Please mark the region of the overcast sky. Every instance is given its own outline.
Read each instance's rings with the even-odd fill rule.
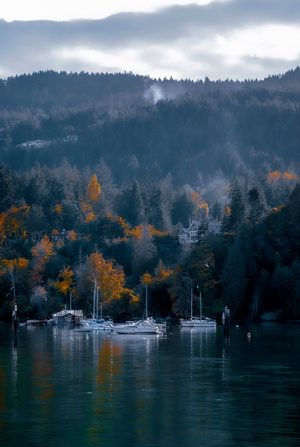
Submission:
[[[1,0],[0,13],[0,78],[45,70],[76,72],[131,72],[156,78],[193,79],[203,79],[207,76],[210,80],[223,79],[261,79],[270,75],[283,73],[300,65],[300,0],[201,0],[192,3],[184,0],[122,0],[85,0],[68,2],[61,0]]]

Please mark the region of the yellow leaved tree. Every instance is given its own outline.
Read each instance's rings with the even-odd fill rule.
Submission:
[[[125,281],[125,275],[122,267],[114,265],[113,261],[105,260],[100,253],[96,252],[91,254],[87,262],[88,266],[88,280],[94,282],[96,281],[98,289],[99,287],[101,298],[102,296],[103,301],[108,302],[114,299],[119,299],[124,291]]]
[[[94,204],[98,199],[101,193],[101,189],[100,185],[97,181],[97,177],[95,173],[91,178],[90,182],[87,187],[87,189],[88,201],[92,204]]]
[[[155,267],[154,276],[152,276],[148,273],[143,274],[140,278],[141,285],[142,284],[148,286],[156,286],[169,281],[172,277],[174,271],[164,265],[162,261],[160,259],[156,268]]]
[[[2,212],[0,215],[0,244],[8,237],[15,237],[17,240],[25,238],[27,234],[26,221],[28,213],[30,208],[29,206],[17,207],[13,206],[6,212]]]
[[[33,267],[31,273],[31,282],[35,285],[41,283],[42,279],[42,274],[47,262],[48,262],[49,258],[55,254],[53,250],[53,244],[50,240],[48,236],[44,236],[31,250],[33,258]]]
[[[82,221],[86,223],[87,223],[96,219],[97,215],[94,210],[94,207],[97,202],[101,192],[100,184],[97,181],[97,177],[95,173],[91,178],[90,182],[87,187],[87,199],[85,202],[81,197],[80,200],[80,206],[82,217]]]
[[[154,283],[154,279],[152,277],[149,273],[146,273],[142,275],[140,279],[142,284],[148,285],[152,285]]]
[[[3,213],[0,213],[0,246],[3,243],[7,235],[6,234],[5,226],[5,222],[7,214],[5,212],[1,212]]]
[[[102,307],[102,303],[107,304],[114,300],[119,300],[123,298],[129,299],[131,302],[135,302],[137,299],[132,290],[125,287],[125,275],[122,267],[115,265],[114,260],[105,260],[101,253],[95,252],[88,257],[83,269],[85,279],[94,285],[93,308],[93,315],[94,317],[98,315],[99,299]]]
[[[16,276],[20,271],[25,270],[28,268],[29,261],[24,258],[21,257],[9,260],[4,259],[0,260],[0,275],[5,274],[9,275],[12,285],[14,302],[16,302]]]
[[[70,298],[70,309],[71,307],[72,294],[74,293],[73,275],[73,271],[72,271],[70,266],[67,266],[67,267],[60,271],[59,273],[58,280],[53,283],[54,287],[61,293],[66,296],[69,294]]]

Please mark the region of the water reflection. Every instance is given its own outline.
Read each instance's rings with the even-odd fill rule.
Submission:
[[[103,445],[113,447],[165,447],[200,446],[244,447],[281,445],[287,447],[299,445],[300,372],[299,357],[300,327],[278,325],[231,328],[230,341],[224,340],[223,328],[175,329],[165,337],[134,335],[127,336],[93,333],[78,333],[62,328],[21,328],[18,348],[14,346],[12,334],[0,324],[0,446],[29,447],[36,445],[63,447]]]

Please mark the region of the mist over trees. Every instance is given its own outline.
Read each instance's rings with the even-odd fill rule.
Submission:
[[[261,81],[193,81],[157,80],[131,74],[102,74],[41,72],[0,80],[0,150],[1,160],[17,170],[23,170],[33,167],[37,161],[50,167],[58,166],[65,157],[81,171],[85,168],[98,164],[102,158],[111,170],[115,183],[119,186],[135,177],[139,179],[147,172],[155,179],[162,179],[170,172],[176,185],[198,184],[199,174],[206,182],[207,176],[215,176],[219,169],[229,180],[237,173],[243,176],[247,174],[250,182],[258,170],[265,172],[297,170],[299,133],[300,68],[279,76],[273,76]]]
[[[203,291],[203,313],[219,318],[225,303],[231,307],[233,318],[267,318],[300,319],[299,253],[300,189],[298,182],[299,158],[299,139],[300,68],[280,76],[273,76],[261,81],[193,81],[157,80],[131,74],[101,74],[40,72],[0,81],[0,269],[0,318],[9,319],[14,301],[18,303],[22,318],[32,317],[43,318],[67,305],[72,294],[74,306],[90,314],[95,277],[102,286],[101,297],[106,312],[116,319],[143,315],[144,309],[145,284],[149,292],[149,312],[156,316],[188,316],[190,288],[198,286]],[[178,233],[193,220],[199,221],[198,242],[193,244],[179,244]],[[212,223],[220,229],[216,232],[209,230]]]

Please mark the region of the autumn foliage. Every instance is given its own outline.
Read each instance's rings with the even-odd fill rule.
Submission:
[[[39,284],[42,280],[42,274],[46,264],[50,257],[54,255],[53,244],[50,240],[48,236],[44,236],[31,250],[33,258],[33,265],[31,273],[31,280],[32,284]]]
[[[60,172],[37,167],[24,181],[23,187],[7,205],[0,208],[0,319],[2,305],[11,318],[10,310],[13,302],[22,303],[24,314],[33,312],[34,306],[43,303],[41,315],[49,316],[61,308],[69,295],[74,297],[74,307],[89,315],[95,292],[112,318],[142,317],[145,291],[149,292],[149,311],[155,316],[188,315],[190,288],[198,284],[205,299],[214,303],[212,314],[219,312],[233,277],[244,287],[239,288],[240,318],[244,317],[258,295],[263,304],[255,310],[256,314],[273,306],[272,296],[280,298],[273,283],[280,282],[280,275],[294,279],[300,276],[299,251],[299,189],[295,189],[291,205],[288,198],[298,178],[294,173],[274,171],[258,178],[255,188],[248,188],[245,180],[236,195],[232,182],[230,189],[218,188],[218,193],[211,198],[202,186],[191,193],[191,188],[174,189],[169,181],[162,184],[134,180],[134,188],[127,187],[119,190],[108,182],[106,174],[99,185],[96,175],[85,174],[81,176],[70,167]],[[180,244],[178,238],[179,231],[184,231],[192,218],[201,221],[197,235],[191,244]],[[284,295],[293,297],[288,305],[299,316],[297,291]],[[227,258],[239,260],[234,265],[241,267],[238,273],[232,270]],[[219,223],[220,233],[212,233],[215,223]],[[207,232],[207,238],[201,238],[200,231]],[[218,202],[220,190],[223,199]],[[271,296],[268,303],[264,296]],[[68,182],[65,177],[68,170]],[[273,287],[271,295],[269,285]]]
[[[101,189],[100,185],[97,181],[97,177],[95,173],[91,178],[89,185],[88,183],[87,191],[88,201],[92,204],[94,204],[98,199],[101,193]]]
[[[95,278],[96,278],[99,291],[103,301],[108,302],[112,300],[119,299],[124,292],[125,280],[125,275],[122,267],[114,265],[113,261],[107,261],[100,253],[96,252],[97,253],[92,253],[88,259],[87,263],[88,271],[87,269],[88,276],[88,280],[94,283]]]
[[[54,282],[54,285],[57,290],[64,295],[67,295],[68,293],[72,293],[74,292],[73,281],[73,271],[72,271],[70,266],[67,266],[66,268],[62,270],[59,274],[58,281]]]
[[[209,208],[207,203],[203,200],[197,192],[191,192],[191,195],[192,199],[195,203],[198,209],[202,212],[207,216],[208,216],[209,212]]]
[[[267,181],[270,183],[275,183],[279,181],[280,179],[285,180],[297,180],[298,178],[298,176],[291,172],[286,172],[282,173],[278,171],[274,171],[274,172],[269,173],[267,177]]]

